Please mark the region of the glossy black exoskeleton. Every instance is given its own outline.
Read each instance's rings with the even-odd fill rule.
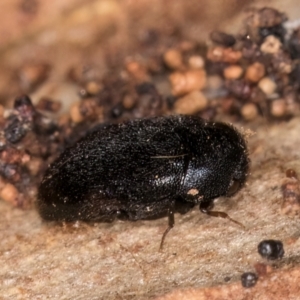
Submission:
[[[120,219],[135,220],[156,218],[169,215],[169,226],[162,239],[174,224],[174,212],[184,213],[191,209],[195,204],[200,204],[201,211],[206,212],[211,206],[214,199],[220,196],[230,196],[239,190],[245,182],[248,170],[249,162],[246,145],[242,135],[228,124],[207,122],[197,117],[178,115],[180,116],[157,117],[126,122],[126,123],[102,126],[92,132],[73,146],[65,150],[61,155],[47,170],[39,188],[37,205],[41,216],[46,220],[52,220],[73,221],[77,220],[92,221],[110,221],[116,218]],[[214,212],[218,215],[228,217],[225,213]]]

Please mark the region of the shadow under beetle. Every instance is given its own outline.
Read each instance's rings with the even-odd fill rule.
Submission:
[[[46,220],[69,221],[81,220],[88,221],[111,221],[115,219],[130,220],[152,219],[168,215],[169,225],[162,238],[160,249],[168,232],[174,225],[174,213],[178,212],[183,214],[190,210],[195,204],[199,204],[201,211],[210,215],[230,218],[226,213],[210,211],[214,199],[220,196],[231,196],[244,185],[249,167],[249,162],[246,144],[241,134],[228,124],[208,122],[198,117],[178,115],[178,116],[157,117],[130,121],[122,124],[104,125],[95,130],[71,147],[67,149],[49,166],[39,187],[37,206],[41,217]]]

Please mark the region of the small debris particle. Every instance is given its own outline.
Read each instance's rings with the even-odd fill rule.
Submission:
[[[246,272],[242,274],[241,279],[242,286],[246,288],[250,288],[256,285],[257,281],[258,281],[258,277],[255,273],[251,272]]]

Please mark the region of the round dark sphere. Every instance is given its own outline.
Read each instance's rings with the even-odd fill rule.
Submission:
[[[283,243],[281,241],[277,240],[264,240],[260,242],[258,246],[258,252],[262,257],[267,259],[270,260],[274,260],[279,259],[283,257],[284,253]]]
[[[251,272],[246,272],[242,274],[241,279],[242,286],[246,288],[250,288],[254,286],[255,286],[256,283],[258,279],[258,277],[255,273]]]

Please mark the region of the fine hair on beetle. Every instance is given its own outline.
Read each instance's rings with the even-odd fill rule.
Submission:
[[[163,235],[160,246],[161,250],[166,235],[174,225],[174,213],[178,212],[184,214],[197,204],[201,212],[214,216],[229,218],[226,213],[211,211],[214,199],[221,196],[230,196],[236,193],[244,184],[248,175],[249,163],[248,152],[244,138],[233,126],[222,123],[208,122],[198,117],[180,115],[133,120],[119,124],[113,124],[100,126],[71,147],[66,149],[47,169],[38,191],[37,209],[43,219],[69,222],[78,220],[87,221],[110,221],[117,219],[134,221],[168,216],[168,227]]]

